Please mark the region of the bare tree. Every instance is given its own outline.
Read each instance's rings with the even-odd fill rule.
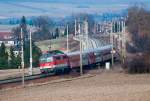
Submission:
[[[37,17],[35,20],[34,18],[33,24],[37,29],[37,30],[34,34],[33,39],[37,41],[40,40],[50,39],[52,36],[52,35],[54,28],[54,22],[51,20],[52,19],[47,16],[41,16]]]
[[[134,6],[130,8],[129,7],[128,15],[128,19],[127,23],[128,27],[128,30],[132,38],[132,43],[133,43],[132,47],[129,48],[135,47],[134,48],[134,52],[138,54],[138,55],[131,60],[134,60],[129,63],[131,64],[133,64],[128,67],[132,69],[128,69],[131,70],[135,72],[150,72],[150,60],[149,62],[150,58],[150,27],[149,29],[150,23],[149,24],[150,20],[150,11],[146,10],[143,6]]]
[[[137,49],[137,51],[144,51],[149,50],[148,47],[150,44],[149,45],[150,30],[149,25],[150,27],[150,12],[146,10],[142,7],[134,6],[135,7],[131,7],[129,10],[128,17],[128,29],[132,37],[132,42],[133,40],[134,45]]]

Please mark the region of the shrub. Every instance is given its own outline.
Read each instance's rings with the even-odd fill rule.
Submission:
[[[144,57],[137,57],[139,58],[134,58],[132,61],[128,62],[126,62],[125,66],[126,64],[126,68],[128,72],[129,73],[133,74],[138,73],[150,73],[150,68],[148,64],[146,64],[143,58]]]

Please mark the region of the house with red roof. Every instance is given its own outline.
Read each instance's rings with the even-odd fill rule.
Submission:
[[[5,46],[10,47],[11,46],[15,46],[15,40],[12,34],[10,33],[12,32],[1,32],[0,30],[0,46],[3,42],[5,45]]]

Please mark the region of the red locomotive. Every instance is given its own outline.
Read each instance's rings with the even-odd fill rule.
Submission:
[[[50,51],[43,54],[40,58],[40,67],[41,73],[55,72],[68,71],[69,71],[70,67],[69,69],[69,61],[67,55],[60,51],[56,50],[54,51]]]
[[[79,69],[80,65],[80,53],[79,51],[75,52],[73,52],[65,54],[63,52],[56,50],[54,51],[48,52],[43,54],[40,59],[40,69],[42,73],[54,72],[55,73],[64,72],[68,72],[72,69]],[[105,63],[106,61],[110,61],[112,57],[111,53],[112,47],[112,45],[108,45],[103,47],[95,49],[90,49],[86,51],[83,51],[82,56],[82,60],[83,60],[82,62],[83,66],[88,68],[89,67],[93,67],[99,63]],[[114,53],[114,59],[118,58],[117,57],[117,53]]]

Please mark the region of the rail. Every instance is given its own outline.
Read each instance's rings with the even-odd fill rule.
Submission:
[[[29,76],[25,76],[25,81],[37,79],[46,77],[54,75],[54,73],[49,73],[47,74],[37,74]],[[0,80],[0,85],[5,84],[12,83],[21,82],[22,81],[22,77],[13,77],[15,78],[3,79],[5,80]]]

